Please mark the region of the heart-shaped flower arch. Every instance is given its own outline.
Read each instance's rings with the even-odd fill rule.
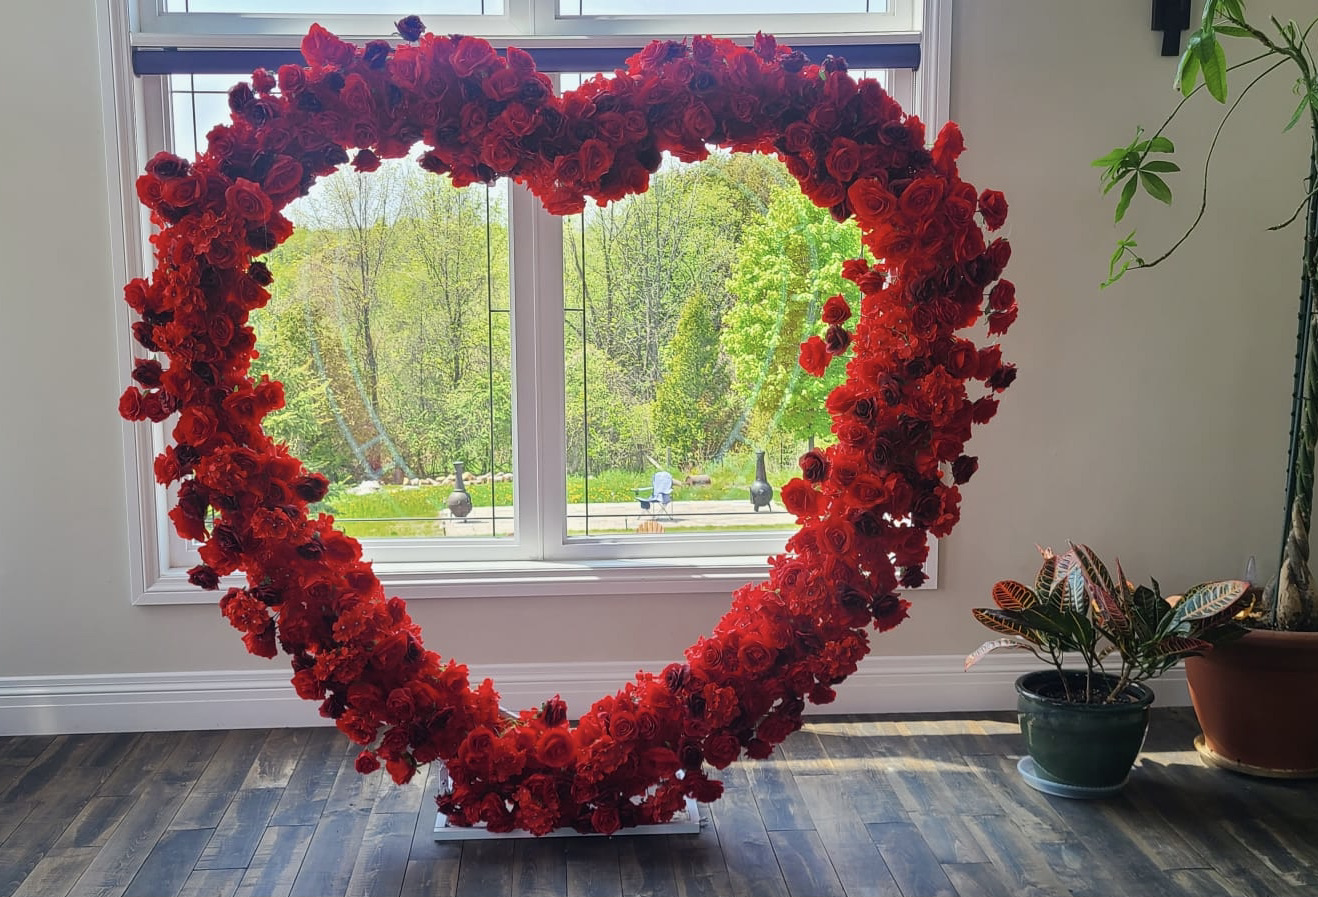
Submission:
[[[510,48],[502,58],[482,39],[423,35],[416,45],[348,44],[315,25],[302,44],[309,66],[258,72],[229,92],[232,121],[209,132],[207,150],[191,162],[162,152],[151,160],[136,186],[156,225],[154,273],[126,287],[137,342],[169,361],[138,360],[119,409],[127,419],[161,421],[178,412],[172,443],[155,461],[157,480],[180,485],[171,517],[181,537],[203,542],[191,582],[215,590],[221,576],[243,569],[249,586],[228,590],[219,604],[252,653],[273,658],[279,645],[293,657],[293,685],[363,749],[356,766],[364,774],[384,763],[396,782],[408,781],[420,764],[442,759],[455,785],[438,803],[453,823],[545,833],[560,825],[604,833],[671,818],[689,796],[711,802],[723,789],[706,771],[725,767],[741,754],[761,758],[799,726],[806,701],[825,704],[868,651],[867,625],[886,631],[905,618],[909,605],[896,591],[922,583],[928,535],[944,536],[958,519],[959,485],[974,473],[977,460],[962,453],[974,424],[988,421],[1015,373],[997,349],[954,335],[986,315],[991,336],[1015,320],[1014,287],[1000,276],[1011,252],[1005,239],[986,244],[979,222],[995,231],[1006,215],[1001,193],[977,190],[957,176],[962,137],[953,123],[926,150],[924,128],[871,80],[854,81],[840,60],[817,65],[762,34],[750,49],[707,37],[652,43],[611,78],[598,76],[559,97],[527,53]],[[848,260],[842,271],[864,293],[857,324],[840,295],[823,307],[827,335],[802,343],[800,363],[818,376],[835,356],[847,355],[848,380],[827,398],[837,443],[801,457],[802,476],[782,486],[782,501],[801,523],[763,583],[742,586],[714,630],[659,674],[643,673],[591,706],[573,728],[560,698],[509,718],[489,679],[472,689],[466,667],[427,650],[401,599],[387,597],[356,541],[306,509],[326,494],[327,482],[263,433],[261,418],[284,404],[282,384],[248,376],[256,341],[247,316],[267,301],[271,274],[258,258],[288,237],[294,227],[279,211],[348,159],[364,172],[420,142],[428,147],[419,164],[462,185],[511,176],[561,215],[645,190],[665,151],[687,161],[706,158],[708,145],[780,156],[807,196],[842,221],[854,217],[877,264]],[[984,396],[969,398],[969,381],[985,383]]]

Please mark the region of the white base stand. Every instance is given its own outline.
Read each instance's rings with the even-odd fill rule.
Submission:
[[[490,833],[483,824],[469,827],[450,825],[447,816],[438,812],[434,830],[434,841],[460,841],[531,838],[536,837],[550,838],[573,837],[608,837],[595,833],[583,834],[570,827],[558,828],[542,836],[536,836],[524,830],[516,830],[506,833]],[[636,826],[619,829],[613,836],[669,835],[674,834],[698,834],[700,830],[700,818],[697,803],[693,798],[687,796],[685,809],[678,811],[670,822]]]

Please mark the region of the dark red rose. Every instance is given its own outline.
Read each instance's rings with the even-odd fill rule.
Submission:
[[[812,148],[815,132],[810,125],[802,121],[794,121],[785,128],[784,137],[785,145],[789,152],[798,154],[807,149]]]
[[[417,42],[425,31],[425,27],[419,16],[415,15],[410,15],[401,19],[394,23],[399,34],[405,41],[412,42]]]
[[[837,294],[828,298],[825,303],[821,313],[821,320],[828,324],[841,324],[848,320],[852,313],[850,306],[841,294]]]
[[[853,183],[848,189],[847,197],[857,216],[863,219],[881,221],[894,209],[897,199],[880,179],[866,178]]]
[[[1005,334],[1017,318],[1018,308],[1015,304],[1007,309],[1000,311],[994,311],[990,313],[987,331],[989,335]]]
[[[959,485],[968,481],[978,469],[978,461],[976,457],[963,455],[955,460],[952,465],[952,470],[954,482]]]
[[[366,173],[372,172],[378,170],[382,164],[380,159],[375,152],[369,149],[361,149],[355,155],[352,163],[355,170],[359,172]]]
[[[292,486],[295,494],[304,501],[311,503],[317,502],[323,499],[327,493],[329,484],[328,479],[321,473],[309,473],[294,480]]]
[[[851,343],[851,333],[839,324],[830,324],[825,334],[824,341],[826,351],[831,355],[840,355],[847,351]]]
[[[152,359],[136,359],[132,375],[133,379],[142,385],[149,388],[157,387],[161,384],[162,367],[158,360]]]
[[[714,132],[716,123],[713,115],[704,103],[696,102],[684,111],[682,124],[684,135],[690,139],[703,141],[711,136]]]
[[[831,175],[841,181],[849,181],[856,176],[861,164],[862,152],[859,144],[847,138],[838,137],[834,140],[825,158],[825,167]]]
[[[991,231],[999,229],[1005,222],[1008,209],[1004,195],[999,191],[986,189],[979,195],[978,202],[980,212],[984,219],[986,227]]]
[[[1009,280],[1004,279],[998,281],[993,287],[989,294],[988,301],[989,308],[993,311],[1004,311],[1015,305],[1015,290],[1014,283]]]
[[[735,761],[740,752],[741,746],[736,736],[727,732],[719,732],[705,739],[703,751],[705,759],[713,766],[718,769],[723,769]]]
[[[811,449],[799,457],[798,463],[806,480],[812,483],[817,483],[822,481],[827,477],[828,463],[824,452],[818,449]]]
[[[300,189],[303,175],[303,167],[297,160],[287,155],[279,155],[261,180],[262,186],[266,193],[271,196],[280,196],[284,194],[294,193]]]
[[[186,160],[172,153],[162,151],[156,153],[148,162],[145,167],[146,172],[154,177],[161,179],[167,179],[181,177],[189,173],[190,163]]]
[[[940,178],[925,176],[914,181],[900,194],[899,203],[900,210],[910,219],[919,219],[927,217],[938,207],[943,195],[944,183]]]
[[[553,727],[563,725],[567,720],[567,704],[557,695],[545,703],[542,712],[542,717],[546,726]]]
[[[207,565],[201,564],[188,569],[188,581],[192,584],[206,590],[216,590],[219,586],[219,578],[215,570]]]
[[[1008,364],[1002,366],[989,377],[986,381],[986,385],[990,388],[996,391],[1002,391],[1009,387],[1014,381],[1017,375],[1017,367],[1013,364]]]
[[[621,827],[621,823],[617,807],[609,805],[595,807],[591,815],[591,826],[596,833],[608,835],[614,833]]]
[[[906,618],[911,604],[893,593],[874,598],[872,612],[874,617],[876,629],[880,632],[891,630]]]
[[[800,345],[799,363],[803,370],[814,376],[821,377],[825,372],[831,357],[824,340],[817,336],[812,336]]]

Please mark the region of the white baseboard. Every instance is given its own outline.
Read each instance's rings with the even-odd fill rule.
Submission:
[[[286,668],[269,670],[0,677],[0,735],[255,728],[326,725],[314,703],[297,698],[290,684],[290,672]],[[855,674],[839,687],[835,703],[807,709],[812,714],[934,712],[1008,710],[1015,709],[1014,679],[1037,665],[1009,655],[986,658],[973,671],[963,672],[961,655],[868,657]],[[473,682],[491,676],[500,692],[503,705],[513,709],[534,706],[560,693],[574,716],[603,695],[614,693],[640,669],[661,670],[665,662],[579,662],[555,664],[497,664],[471,667]],[[1179,667],[1152,683],[1160,706],[1181,706],[1189,703],[1184,673]]]

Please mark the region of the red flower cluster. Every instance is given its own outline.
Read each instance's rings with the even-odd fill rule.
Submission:
[[[302,46],[309,66],[259,72],[229,92],[232,123],[215,127],[195,162],[162,153],[151,160],[136,186],[156,225],[154,274],[126,286],[137,342],[169,361],[138,360],[119,410],[128,419],[161,421],[177,413],[172,443],[155,461],[159,482],[180,484],[172,519],[180,535],[204,543],[191,582],[214,590],[224,575],[243,570],[249,585],[227,591],[220,607],[253,653],[273,658],[280,646],[293,657],[293,685],[363,749],[356,766],[406,782],[421,764],[442,759],[455,784],[439,804],[455,823],[544,833],[560,825],[598,832],[669,819],[688,795],[709,802],[723,789],[709,774],[741,756],[762,757],[799,726],[806,701],[825,704],[868,651],[867,626],[887,631],[904,619],[910,606],[896,592],[923,583],[928,535],[944,536],[958,519],[959,487],[978,466],[963,450],[974,425],[988,421],[1016,371],[999,353],[955,334],[987,314],[989,334],[1005,331],[1017,315],[1013,286],[999,278],[1011,252],[1003,239],[986,242],[979,221],[994,231],[1006,215],[1001,193],[977,191],[956,174],[962,135],[950,123],[929,151],[922,126],[871,80],[854,80],[839,61],[819,66],[762,34],[751,49],[707,37],[652,43],[611,79],[600,76],[560,97],[520,50],[501,56],[479,38],[422,36],[418,45],[348,44],[315,25]],[[849,261],[843,271],[863,292],[858,322],[840,296],[824,305],[825,335],[803,343],[800,363],[814,375],[845,355],[849,379],[827,399],[838,443],[801,457],[802,476],[784,485],[781,497],[802,524],[764,582],[740,588],[715,630],[659,674],[640,673],[616,694],[599,700],[570,728],[567,707],[557,698],[512,718],[501,714],[492,682],[470,686],[466,667],[427,651],[401,600],[387,597],[357,543],[307,507],[323,497],[328,483],[264,434],[260,421],[284,402],[281,384],[248,376],[256,342],[247,315],[267,301],[271,273],[256,258],[288,237],[293,227],[280,210],[349,157],[360,171],[405,154],[418,139],[428,146],[420,164],[461,184],[511,177],[527,185],[557,214],[645,190],[665,151],[689,161],[706,157],[708,144],[779,155],[809,197],[841,220],[855,217],[876,263]],[[985,396],[969,398],[970,380],[986,384]]]

